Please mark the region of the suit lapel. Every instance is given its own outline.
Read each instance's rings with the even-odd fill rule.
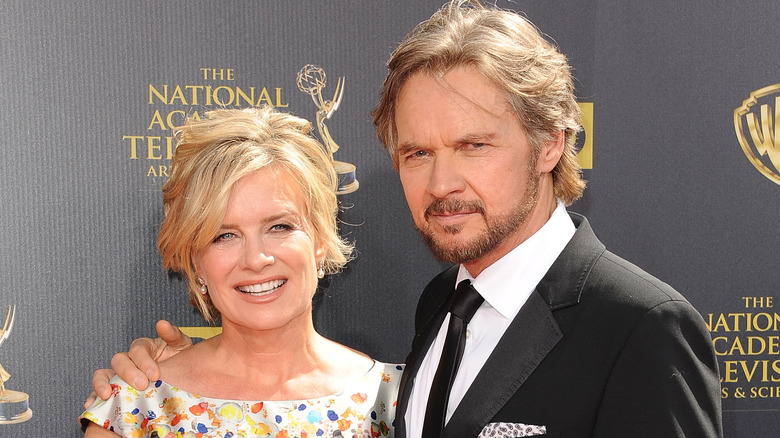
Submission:
[[[604,245],[597,239],[585,218],[573,213],[569,213],[578,231],[538,285],[507,330],[462,400],[444,431],[443,437],[478,436],[482,429],[517,391],[563,336],[552,312],[556,310],[577,304],[587,275],[595,262],[605,251]],[[446,315],[456,279],[457,267],[453,267],[436,277],[423,292],[418,308],[415,340],[401,382],[396,419],[396,437],[405,438],[405,423],[403,419],[416,374]]]
[[[515,393],[539,364],[563,336],[549,306],[538,292],[534,291],[507,330],[484,366],[470,387],[444,430],[443,437],[477,436],[483,428]]]
[[[481,431],[516,392],[555,346],[563,338],[563,334],[554,316],[556,310],[576,305],[579,301],[584,282],[594,263],[606,251],[604,246],[596,237],[584,216],[569,213],[577,229],[572,239],[535,289],[505,333],[470,387],[444,430],[443,437],[478,436]]]
[[[405,425],[404,418],[414,383],[414,379],[428,350],[438,334],[438,330],[442,323],[447,312],[440,312],[430,320],[429,327],[420,334],[416,335],[415,338],[412,351],[407,358],[407,362],[402,377],[400,384],[397,411],[397,418]],[[398,428],[399,421],[396,422]]]
[[[433,280],[422,294],[419,305],[417,319],[416,335],[412,344],[412,350],[406,359],[406,363],[399,388],[398,404],[396,410],[396,437],[404,438],[406,430],[405,416],[414,382],[415,377],[431,345],[434,341],[443,321],[447,314],[450,300],[454,291],[454,284],[457,272],[457,266],[442,273]]]

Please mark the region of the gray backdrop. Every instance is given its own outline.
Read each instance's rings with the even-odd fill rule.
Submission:
[[[162,270],[155,244],[161,211],[159,191],[167,164],[166,139],[172,132],[160,121],[212,107],[201,93],[196,105],[191,90],[223,87],[216,96],[224,102],[233,90],[255,87],[256,98],[312,120],[316,109],[309,96],[296,89],[296,72],[307,63],[321,66],[329,76],[323,95],[332,97],[338,76],[346,77],[343,102],[327,125],[341,147],[335,158],[356,165],[360,189],[343,197],[342,231],[356,242],[359,257],[316,298],[315,323],[323,334],[385,361],[403,362],[410,344],[415,300],[428,280],[446,266],[434,260],[415,235],[397,177],[374,135],[369,113],[376,100],[389,54],[405,32],[435,11],[443,0],[232,2],[180,1],[109,2],[105,1],[38,2],[2,0],[0,16],[0,98],[3,133],[0,151],[0,285],[0,319],[9,305],[16,305],[16,323],[8,340],[0,348],[0,362],[12,375],[6,387],[29,394],[33,418],[20,424],[0,424],[0,436],[81,436],[76,420],[90,387],[91,372],[136,337],[151,335],[159,317],[189,328],[205,324],[187,303],[183,283]],[[585,196],[570,209],[588,215],[596,233],[608,247],[683,291],[711,325],[724,377],[724,420],[726,437],[777,437],[780,390],[780,353],[775,302],[780,294],[777,260],[780,185],[756,168],[740,145],[733,112],[755,91],[780,83],[778,52],[780,10],[769,0],[745,2],[500,1],[499,6],[522,11],[557,43],[573,64],[579,100],[593,104],[593,168],[584,172],[590,183]],[[765,104],[771,117],[755,118],[767,126],[769,152],[780,151],[780,131],[772,130],[779,90],[756,99],[751,111]],[[160,92],[168,84],[168,100],[150,96],[150,85]],[[748,146],[757,143],[746,128],[741,131]],[[778,172],[768,158],[757,155],[771,171]],[[132,138],[136,137],[136,158],[132,158]]]

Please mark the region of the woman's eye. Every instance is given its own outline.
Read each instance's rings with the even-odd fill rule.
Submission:
[[[276,224],[271,227],[272,230],[277,231],[285,231],[293,229],[293,227],[291,225],[282,223],[283,224]]]
[[[223,234],[219,234],[214,240],[215,243],[218,242],[224,241],[232,238],[236,236],[235,235],[234,233],[221,233]]]

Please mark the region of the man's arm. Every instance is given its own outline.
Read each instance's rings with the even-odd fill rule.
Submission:
[[[89,407],[98,397],[106,401],[112,393],[109,380],[116,374],[139,391],[146,388],[149,382],[158,380],[160,376],[160,371],[157,363],[174,355],[192,345],[192,340],[181,332],[177,327],[164,320],[159,320],[156,327],[159,338],[154,339],[146,338],[140,338],[133,341],[128,352],[121,352],[114,355],[111,361],[112,369],[98,369],[93,375],[93,392],[85,402],[85,408]]]
[[[653,308],[638,322],[615,364],[603,397],[593,437],[629,436],[634,437],[689,437],[722,438],[720,386],[718,366],[710,335],[700,315],[690,304],[684,301],[668,301]]]
[[[84,438],[115,438],[120,435],[105,429],[94,423],[89,422],[85,431]]]

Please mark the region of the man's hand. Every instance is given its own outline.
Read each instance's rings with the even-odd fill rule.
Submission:
[[[111,361],[112,369],[98,369],[93,375],[93,392],[85,402],[85,408],[89,408],[98,396],[105,401],[111,396],[112,392],[109,380],[116,374],[139,391],[146,388],[149,382],[159,380],[160,372],[157,362],[167,359],[192,345],[192,340],[178,329],[167,321],[161,319],[156,326],[157,333],[160,337],[155,339],[141,338],[134,340],[131,345],[129,352],[121,352],[114,355]]]

